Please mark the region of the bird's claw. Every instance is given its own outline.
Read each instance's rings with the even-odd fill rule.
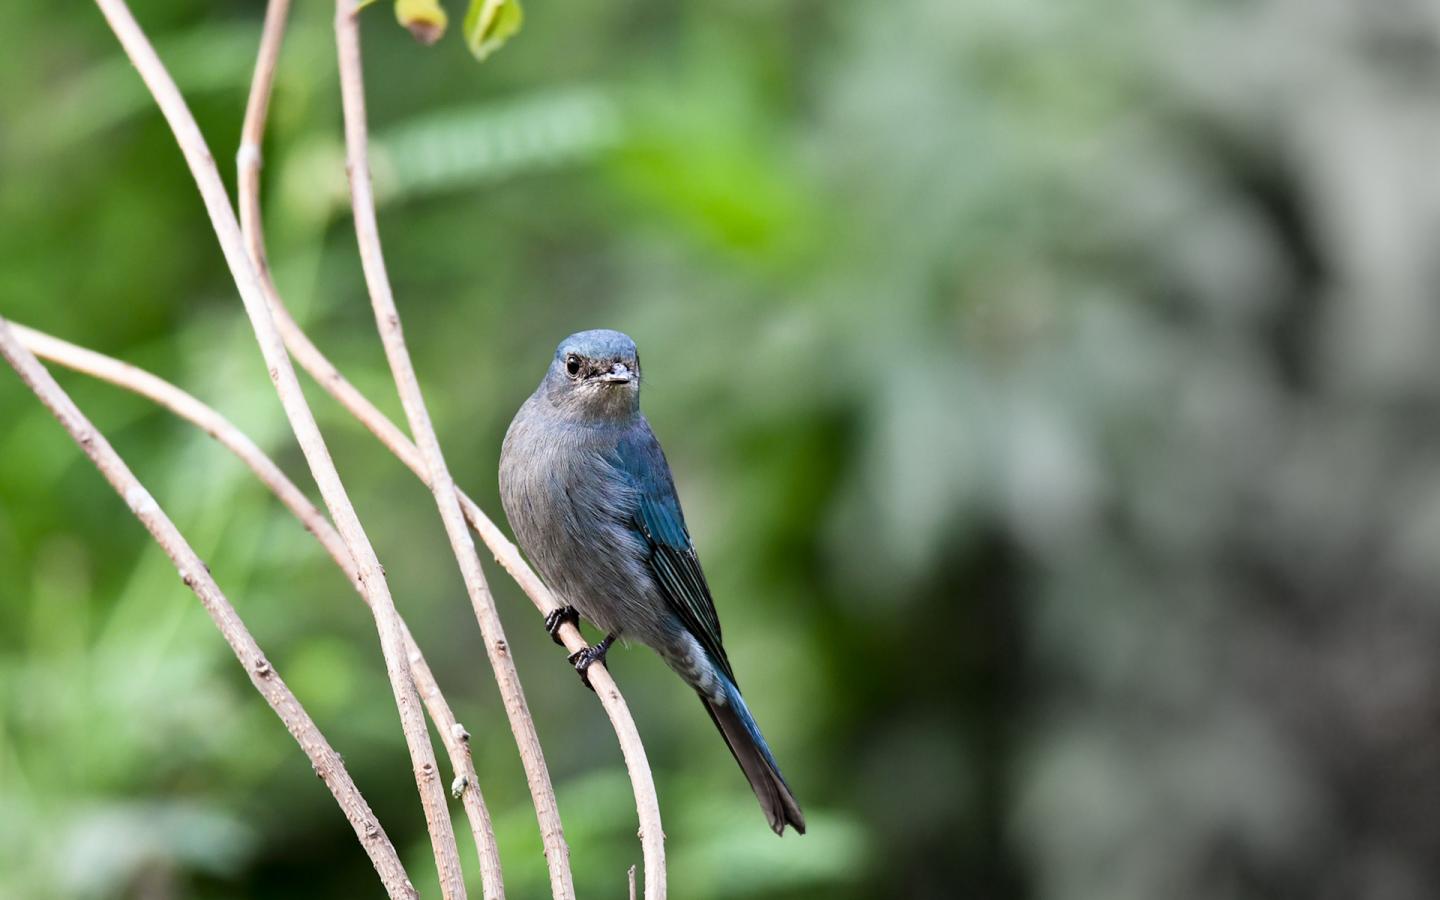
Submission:
[[[562,646],[563,642],[559,636],[559,628],[567,622],[578,627],[579,619],[578,611],[572,605],[566,605],[553,610],[546,615],[544,622],[546,630],[556,644]]]
[[[588,668],[595,662],[604,662],[609,649],[615,639],[615,635],[611,634],[595,645],[586,647],[570,655],[567,660],[574,666],[583,685],[594,692],[594,688],[588,676]]]

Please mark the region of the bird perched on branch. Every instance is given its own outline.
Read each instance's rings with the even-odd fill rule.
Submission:
[[[750,783],[775,833],[782,834],[787,824],[804,834],[804,816],[740,693],[722,643],[717,611],[686,526],[665,455],[639,407],[640,368],[636,346],[627,335],[607,329],[574,333],[561,342],[540,385],[518,412],[506,433],[500,461],[500,491],[505,512],[520,545],[545,580],[569,604],[547,617],[546,628],[556,640],[560,624],[582,616],[608,633],[602,641],[569,657],[588,687],[587,667],[604,657],[616,638],[632,639],[653,648],[697,693]]]

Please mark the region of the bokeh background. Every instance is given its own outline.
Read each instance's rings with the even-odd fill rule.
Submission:
[[[1440,4],[1426,0],[910,0],[899,3],[530,1],[525,31],[487,64],[475,65],[455,33],[431,50],[414,45],[381,2],[363,16],[382,229],[407,334],[456,477],[493,514],[499,440],[562,335],[611,326],[636,337],[646,365],[645,407],[667,447],[748,697],[806,808],[812,834],[776,840],[698,704],[644,649],[611,655],[655,763],[676,896],[691,898],[1435,898],[1440,884]],[[364,897],[380,888],[333,802],[138,523],[17,381],[0,372],[0,897]],[[201,206],[169,133],[95,10],[11,1],[0,25],[0,314],[150,368],[213,403],[304,476]],[[428,896],[436,893],[423,824],[368,614],[314,543],[224,450],[142,400],[65,374],[62,378],[192,540],[355,775]],[[398,419],[346,216],[329,6],[300,3],[284,50],[266,153],[266,227],[279,285],[318,343]],[[317,390],[311,398],[404,610],[473,739],[513,898],[543,896],[545,871],[522,773],[443,534],[424,489]],[[524,600],[493,566],[490,573],[556,782],[582,897],[622,897],[625,868],[639,859],[632,802],[613,735]],[[134,4],[224,162],[235,149],[261,12],[258,1],[143,0]]]

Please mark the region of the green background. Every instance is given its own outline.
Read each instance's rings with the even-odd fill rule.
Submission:
[[[524,32],[483,66],[470,59],[456,29],[434,48],[417,47],[380,2],[362,16],[381,228],[405,330],[456,479],[497,518],[496,465],[503,430],[566,333],[598,326],[628,331],[644,354],[646,411],[667,449],[747,697],[805,808],[811,834],[775,839],[720,740],[686,689],[643,647],[610,656],[656,771],[676,898],[1428,898],[1440,891],[1440,460],[1440,169],[1440,8],[1432,2],[1349,4],[1300,0],[909,0],[905,3],[530,1]],[[380,887],[343,818],[161,553],[20,382],[0,371],[0,897],[376,897]],[[189,175],[165,125],[94,8],[11,1],[0,12],[0,314],[151,369],[219,407],[310,488]],[[438,895],[419,806],[369,616],[316,544],[225,450],[145,401],[67,373],[59,377],[176,520],[355,775],[426,897]],[[473,742],[513,898],[544,896],[546,873],[522,772],[444,534],[424,488],[318,389],[306,388],[395,594]],[[367,394],[401,419],[368,306],[347,214],[329,6],[299,3],[284,49],[265,153],[267,240],[279,287],[314,339]],[[623,897],[626,867],[640,860],[633,803],[613,734],[516,587],[488,569],[556,784],[581,897]],[[191,102],[228,182],[258,34],[260,3],[143,0],[134,9]]]

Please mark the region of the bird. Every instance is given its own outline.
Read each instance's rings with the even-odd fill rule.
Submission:
[[[616,639],[632,640],[653,649],[697,694],[749,782],[774,832],[782,836],[787,825],[804,835],[804,814],[743,698],[722,641],[717,611],[684,517],[666,457],[639,405],[641,370],[636,343],[622,332],[600,329],[574,333],[560,342],[539,386],[518,410],[506,433],[500,457],[499,484],[502,505],[518,544],[564,605],[548,614],[545,627],[557,644],[560,625],[584,618],[606,633],[604,639],[568,657],[588,688],[588,666],[603,659]]]

